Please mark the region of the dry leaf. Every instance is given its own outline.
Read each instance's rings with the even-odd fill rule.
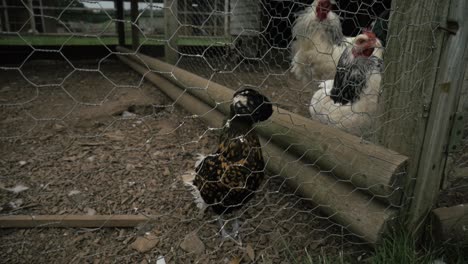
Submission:
[[[232,259],[229,263],[230,264],[240,264],[241,259],[238,257],[236,257]]]
[[[246,248],[246,252],[251,261],[254,261],[255,259],[255,255],[254,250],[250,244],[247,244]]]

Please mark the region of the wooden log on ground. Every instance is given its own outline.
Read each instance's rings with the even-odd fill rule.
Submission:
[[[432,219],[434,234],[437,239],[441,241],[445,241],[450,240],[459,242],[468,241],[468,204],[461,204],[456,206],[450,207],[445,207],[434,209],[432,212]]]
[[[196,118],[201,118],[211,126],[214,128],[218,128],[222,127],[222,123],[224,118],[223,114],[209,106],[203,103],[200,103],[200,100],[190,95],[189,93],[173,84],[173,83],[162,77],[156,74],[150,73],[148,69],[137,63],[129,59],[125,56],[118,55],[119,59],[128,65],[136,71],[142,74],[147,79],[161,90],[178,104],[184,108],[188,111],[196,115]]]
[[[334,174],[373,195],[394,205],[399,205],[402,192],[402,181],[406,168],[408,158],[394,151],[364,141],[360,138],[337,129],[293,113],[278,107],[268,123],[256,127],[257,131],[266,138],[271,139],[276,144],[297,156],[304,157],[309,163],[318,165],[322,170],[333,171]],[[137,52],[134,56],[129,56],[139,63],[143,61],[152,69],[163,75],[170,81],[187,88],[188,92],[199,98],[209,105],[225,114],[229,111],[228,103],[234,94],[233,90],[176,67]],[[117,50],[123,53],[132,53],[132,51],[122,47],[117,47]]]
[[[8,216],[0,216],[0,228],[24,228],[47,227],[66,227],[89,228],[112,227],[134,227],[139,224],[151,221],[150,217],[141,215],[10,215]]]
[[[309,199],[325,213],[361,238],[373,244],[378,243],[381,236],[396,215],[396,210],[360,192],[356,192],[352,185],[342,182],[322,172],[317,168],[288,153],[265,138],[260,138],[267,169],[275,175],[280,175],[288,180],[288,184],[297,190],[297,193]],[[135,70],[143,75],[181,106],[192,113],[196,114],[212,127],[221,127],[224,118],[220,112],[214,109],[201,100],[187,92],[182,88],[156,74],[148,72],[148,69],[124,56],[118,55],[120,59]]]

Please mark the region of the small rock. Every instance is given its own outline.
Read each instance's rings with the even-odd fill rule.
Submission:
[[[22,166],[26,165],[28,163],[26,161],[22,160],[23,161],[19,161],[19,165]]]
[[[156,264],[166,264],[165,258],[163,256],[159,256],[157,260],[156,259]]]
[[[76,195],[82,193],[78,190],[73,190],[69,192],[68,195],[69,196],[71,196]]]
[[[54,124],[53,129],[57,131],[62,131],[66,128],[62,125],[60,124],[55,123],[57,124]]]
[[[148,235],[143,237],[139,237],[129,246],[133,249],[141,253],[143,253],[147,252],[156,246],[159,242],[159,241],[156,236],[149,234],[151,235]]]
[[[169,176],[170,175],[170,171],[168,167],[165,167],[163,174],[165,176]]]
[[[121,116],[124,118],[133,118],[137,116],[135,113],[132,113],[128,111],[123,111],[125,112],[122,112]]]
[[[202,254],[205,250],[205,246],[201,240],[199,238],[195,232],[193,232],[185,236],[184,240],[180,245],[181,248],[185,251],[190,253],[192,252],[198,254]]]
[[[148,261],[145,259],[144,259],[139,263],[142,264],[148,264]]]
[[[12,208],[16,209],[22,206],[20,205],[23,205],[23,200],[21,199],[17,199],[9,203],[10,204]]]
[[[131,164],[128,164],[127,163],[126,168],[127,171],[131,171],[135,169],[135,165]]]
[[[89,215],[96,215],[96,210],[91,208],[85,208],[86,214]]]
[[[95,156],[91,156],[87,158],[88,163],[89,162],[93,162],[94,161],[96,157]]]

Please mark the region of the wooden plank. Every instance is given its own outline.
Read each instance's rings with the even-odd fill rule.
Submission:
[[[453,112],[453,100],[456,93],[458,82],[451,78],[441,78],[444,67],[448,66],[458,74],[458,70],[452,67],[458,65],[464,53],[455,52],[445,45],[448,34],[450,23],[446,23],[450,5],[465,5],[462,0],[447,1],[431,0],[420,0],[414,1],[396,0],[391,2],[393,11],[390,18],[388,44],[385,55],[385,70],[382,87],[383,91],[380,100],[380,119],[376,128],[378,132],[374,142],[409,156],[410,160],[407,177],[406,192],[408,199],[406,203],[409,228],[416,227],[428,213],[438,193],[445,159],[444,148],[450,127],[449,122],[450,116]],[[441,59],[446,61],[448,51],[455,55],[452,64],[443,66]],[[458,8],[459,12],[464,13],[465,8]],[[451,84],[440,86],[447,82]],[[460,24],[460,28],[467,29]]]
[[[33,0],[28,0],[28,8],[30,17],[29,21],[30,25],[30,29],[32,32],[32,34],[35,34],[37,32],[36,27],[35,17],[33,5]]]
[[[430,102],[443,41],[445,33],[440,30],[435,31],[433,25],[437,16],[445,17],[448,6],[447,1],[429,0],[408,1],[404,0],[393,0],[392,7],[388,36],[388,43],[385,53],[385,69],[382,86],[382,93],[380,98],[381,114],[377,130],[377,137],[375,142],[406,155],[413,161],[410,168],[411,174],[407,176],[414,179],[419,154],[421,150]]]
[[[124,9],[123,0],[114,0],[114,2],[116,10],[116,29],[118,37],[118,41],[119,45],[124,46],[125,44],[125,37],[124,18]]]
[[[110,227],[134,227],[141,223],[145,223],[151,220],[149,217],[141,215],[11,215],[7,216],[0,216],[0,228],[24,228],[47,227],[85,227],[89,228]]]
[[[397,211],[361,192],[355,190],[355,186],[342,182],[338,182],[334,176],[321,172],[318,168],[307,164],[307,161],[296,157],[288,153],[283,149],[270,142],[267,138],[260,137],[265,161],[268,170],[272,172],[272,176],[280,175],[287,179],[288,184],[292,186],[297,192],[305,197],[321,210],[333,219],[346,227],[356,235],[371,243],[378,243],[381,238],[381,234],[387,229],[396,215]],[[190,112],[195,114],[212,127],[221,128],[224,117],[219,111],[187,92],[185,88],[180,87],[167,80],[163,77],[154,73],[149,73],[148,69],[124,56],[118,55],[120,59],[142,75],[169,96],[178,104]]]
[[[352,183],[378,198],[398,206],[401,193],[401,185],[400,180],[407,164],[407,157],[379,146],[365,142],[361,139],[337,129],[287,111],[278,107],[269,122],[256,127],[256,131],[296,156],[300,157],[304,156],[310,164],[318,164],[322,170],[331,171],[339,177]],[[229,113],[229,103],[234,91],[226,87],[213,82],[179,68],[142,54],[135,56],[128,56],[138,63],[142,61],[152,69],[163,74],[166,78],[187,88],[187,91],[199,98],[209,105],[225,114]],[[121,47],[117,47],[118,52],[131,53],[133,52]]]
[[[448,241],[448,240],[461,242],[468,241],[468,204],[461,204],[456,206],[450,207],[445,207],[434,209],[432,212],[432,222],[434,229],[433,229],[435,238],[441,241]]]
[[[138,7],[138,0],[131,0],[131,11],[132,31],[132,49],[136,51],[137,51],[140,46],[139,37],[140,29],[139,31],[138,22],[138,18],[139,14]]]
[[[229,15],[230,8],[229,10],[230,6],[229,0],[224,0],[224,36],[226,37],[230,37],[230,13]]]
[[[8,13],[8,9],[7,5],[6,0],[2,0],[3,8],[2,6],[3,11],[4,27],[4,31],[9,32],[10,32],[10,25]]]
[[[45,19],[44,15],[43,8],[42,0],[38,0],[39,2],[39,6],[41,19],[42,29],[42,33],[45,33],[46,32]]]
[[[177,44],[179,23],[178,24],[177,16],[178,8],[177,4],[177,0],[164,0],[164,23],[166,44],[165,45],[165,59],[167,63],[174,64],[178,61],[178,48]]]
[[[410,223],[417,225],[430,211],[438,197],[445,167],[447,159],[447,148],[453,120],[451,118],[457,110],[459,100],[462,89],[463,79],[459,77],[464,75],[464,59],[468,43],[468,19],[466,16],[466,10],[468,10],[468,3],[463,0],[452,0],[450,4],[450,8],[447,19],[447,24],[443,25],[449,29],[451,23],[458,23],[458,30],[456,34],[452,34],[447,31],[443,31],[448,37],[443,49],[434,89],[428,123],[425,134],[416,177],[414,193],[410,206]]]

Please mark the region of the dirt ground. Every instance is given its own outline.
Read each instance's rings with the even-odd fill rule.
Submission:
[[[5,263],[153,263],[163,257],[166,263],[289,263],[300,262],[306,251],[313,255],[323,253],[333,255],[344,254],[353,260],[362,255],[366,248],[343,228],[324,217],[310,204],[294,194],[280,177],[269,177],[259,192],[244,209],[232,215],[242,222],[241,230],[242,246],[229,241],[222,242],[214,214],[209,211],[201,217],[180,177],[187,171],[193,169],[196,152],[206,153],[214,149],[217,138],[200,120],[194,119],[152,85],[119,61],[107,60],[100,64],[93,62],[72,62],[75,68],[89,71],[76,70],[66,62],[48,61],[33,61],[23,66],[20,70],[0,70],[0,197],[0,215],[73,214],[142,214],[150,216],[148,222],[134,228],[64,228],[0,229],[0,259]],[[259,85],[274,100],[281,101],[285,108],[306,115],[310,91],[295,92],[305,90],[298,81],[259,72],[253,68],[234,74],[219,74],[212,79],[233,88],[247,82],[252,85]],[[193,72],[202,64],[190,64]],[[285,81],[292,82],[287,87]]]

